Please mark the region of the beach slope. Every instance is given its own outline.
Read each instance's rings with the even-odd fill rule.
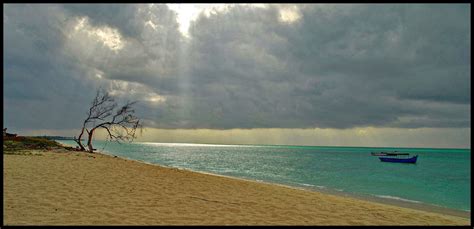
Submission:
[[[470,225],[470,220],[465,218],[399,207],[338,196],[262,183],[205,174],[147,164],[106,155],[74,152],[62,150],[53,151],[37,151],[32,150],[8,154],[4,154],[4,225]]]

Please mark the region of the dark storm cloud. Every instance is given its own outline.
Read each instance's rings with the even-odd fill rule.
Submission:
[[[426,127],[470,127],[470,5],[362,5],[298,5],[297,10],[300,18],[292,23],[279,20],[284,5],[271,5],[265,8],[234,6],[223,12],[217,12],[209,16],[202,15],[190,25],[189,39],[180,34],[175,13],[163,5],[81,5],[38,5],[6,5],[4,14],[5,48],[4,54],[5,110],[5,122],[24,127],[45,128],[58,121],[54,128],[78,126],[69,120],[81,117],[97,85],[102,85],[121,97],[141,101],[137,109],[149,126],[164,128],[214,128],[218,129],[239,128],[343,128],[375,126],[413,128]],[[88,32],[98,28],[118,29],[124,47],[114,51]],[[19,99],[46,121],[38,125],[30,115],[13,115],[21,109]],[[86,18],[84,29],[73,30],[80,18]],[[149,102],[157,94],[166,99],[160,102]],[[67,118],[58,116],[66,106]],[[40,108],[46,102],[51,109]]]
[[[251,9],[247,7],[235,7],[228,12],[208,18],[201,18],[195,22],[191,30],[194,52],[192,80],[196,90],[194,97],[206,102],[207,106],[195,99],[199,107],[222,114],[211,121],[221,128],[243,127],[301,127],[348,128],[358,126],[434,127],[469,126],[470,80],[470,57],[469,8],[464,5],[437,6],[415,5],[351,5],[319,6],[309,5],[300,8],[302,19],[292,24],[279,23],[277,9]],[[441,107],[430,107],[424,103],[415,101],[431,101],[449,104]],[[444,114],[445,109],[458,111],[456,113]],[[206,88],[219,88],[214,91]]]
[[[5,5],[4,12],[4,67],[3,71],[4,79],[4,126],[12,128],[51,128],[62,129],[75,128],[80,122],[84,114],[84,104],[88,104],[90,99],[87,95],[92,84],[81,79],[82,72],[75,66],[74,60],[65,56],[61,49],[65,36],[63,28],[68,19],[57,6],[51,5],[38,6],[32,5]]]

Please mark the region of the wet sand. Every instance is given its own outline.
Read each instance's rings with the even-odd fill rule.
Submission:
[[[101,154],[93,154],[63,151],[50,152],[44,151],[27,151],[20,154],[4,154],[4,225],[11,225],[471,225],[468,218],[401,207],[347,197],[275,185],[152,165]]]

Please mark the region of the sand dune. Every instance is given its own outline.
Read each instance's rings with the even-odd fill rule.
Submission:
[[[67,152],[51,152],[31,151],[29,155],[4,155],[4,225],[11,225],[470,225],[470,219],[398,207],[349,198],[273,185],[162,167],[113,157],[108,155]]]

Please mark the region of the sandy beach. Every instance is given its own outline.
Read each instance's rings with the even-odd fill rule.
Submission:
[[[12,154],[4,154],[4,225],[470,225],[470,219],[400,207],[311,191],[200,173],[152,165],[101,154],[91,154],[60,150],[56,151],[30,151]]]

